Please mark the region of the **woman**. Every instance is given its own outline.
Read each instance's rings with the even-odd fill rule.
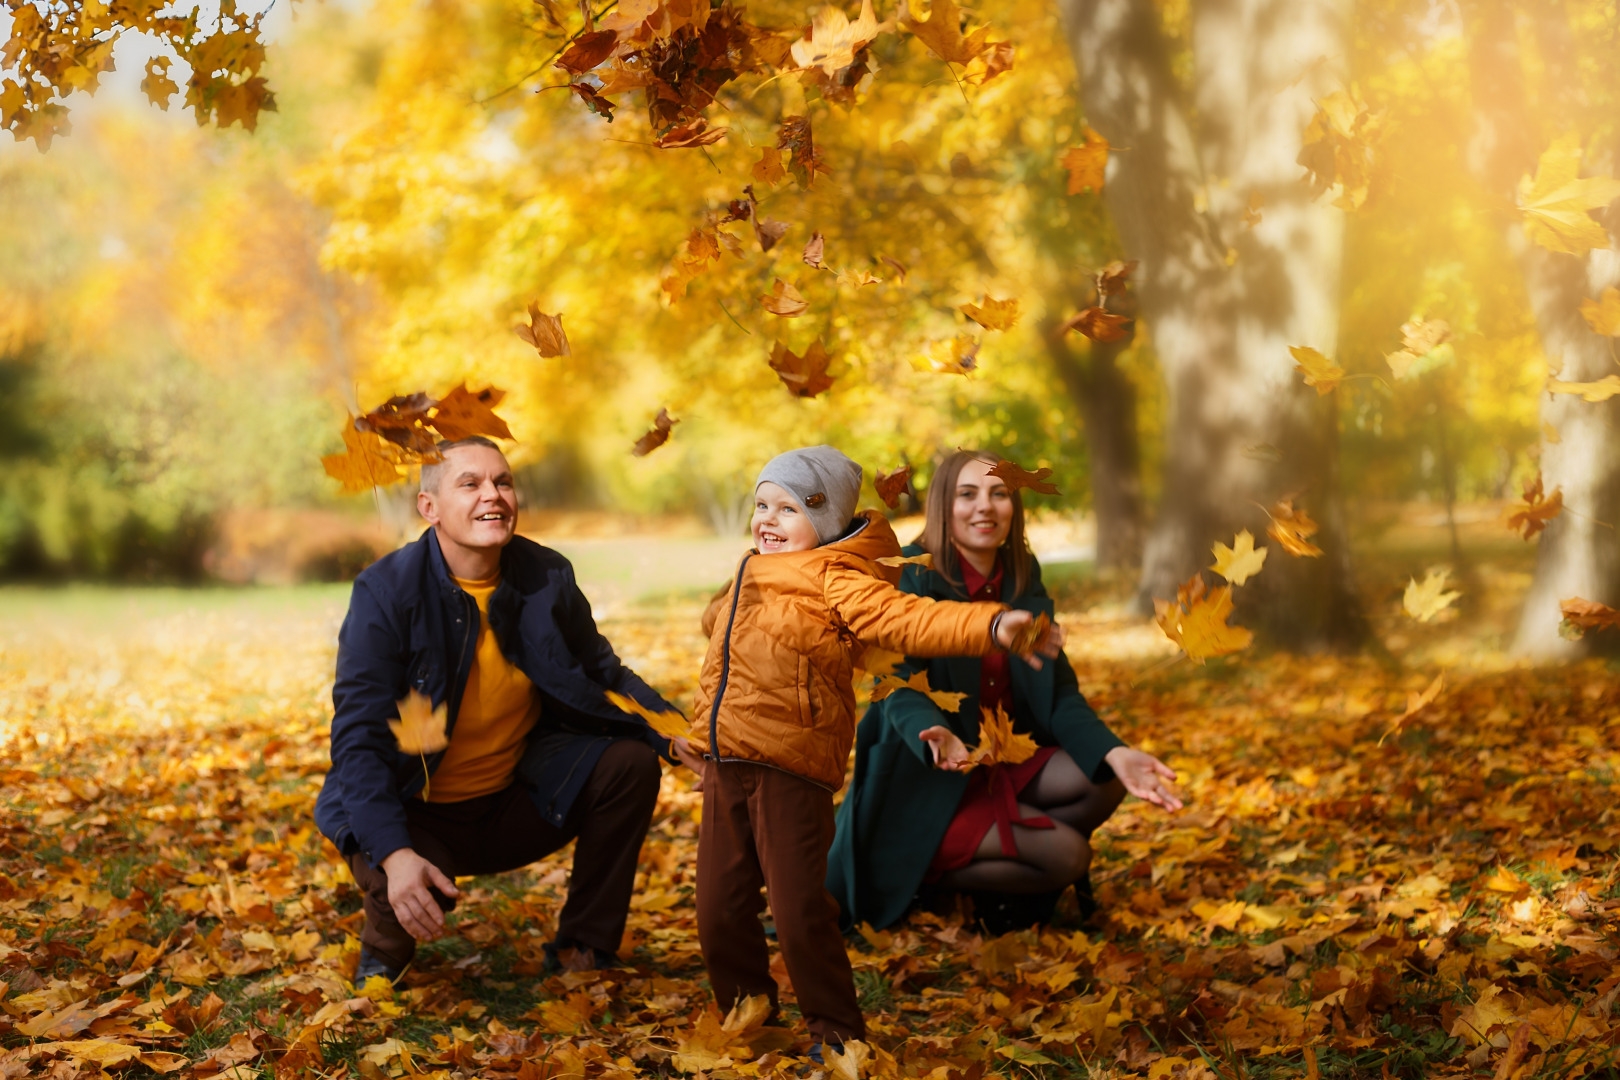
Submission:
[[[900,689],[868,710],[858,727],[854,779],[837,815],[837,833],[829,860],[828,887],[840,904],[846,926],[865,921],[879,928],[899,920],[924,884],[975,893],[981,917],[1007,926],[1044,919],[1064,887],[1087,880],[1091,833],[1113,813],[1127,792],[1173,811],[1182,804],[1165,784],[1175,773],[1152,755],[1125,746],[1099,719],[1081,694],[1072,668],[1063,655],[1039,670],[1004,655],[908,661],[898,672],[902,678],[926,669],[930,689],[967,694],[958,712],[944,713],[921,692]],[[932,569],[906,565],[900,588],[939,599],[997,600],[1050,617],[1054,610],[1025,537],[1021,498],[990,472],[984,455],[960,450],[943,461],[928,489],[924,535],[905,554],[932,554]],[[966,769],[967,746],[978,744],[981,709],[999,707],[1011,717],[1015,731],[1032,736],[1041,749],[1025,763]]]

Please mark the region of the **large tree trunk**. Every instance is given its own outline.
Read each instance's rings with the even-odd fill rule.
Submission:
[[[1296,559],[1274,548],[1264,571],[1237,592],[1241,620],[1272,642],[1305,649],[1355,644],[1365,632],[1351,592],[1336,469],[1336,424],[1331,405],[1301,383],[1288,347],[1310,346],[1332,356],[1337,338],[1342,213],[1311,199],[1295,160],[1317,96],[1330,91],[1331,62],[1345,53],[1345,13],[1339,0],[1204,0],[1194,6],[1192,87],[1178,88],[1152,0],[1060,0],[1081,80],[1083,102],[1090,122],[1116,148],[1105,194],[1127,254],[1141,263],[1135,279],[1142,315],[1164,371],[1170,401],[1164,499],[1144,554],[1142,597],[1173,595],[1177,584],[1210,562],[1210,544],[1246,527],[1259,537],[1268,521],[1260,507],[1292,494],[1322,525],[1323,559]],[[1250,229],[1242,219],[1252,195],[1263,202],[1263,220]]]

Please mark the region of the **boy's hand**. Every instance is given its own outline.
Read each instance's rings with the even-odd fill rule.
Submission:
[[[947,771],[964,771],[972,766],[969,763],[969,751],[960,738],[948,728],[942,725],[935,725],[919,733],[919,737],[929,744],[935,767]]]
[[[433,864],[410,848],[399,848],[382,860],[381,867],[387,876],[389,905],[402,926],[418,941],[427,941],[438,937],[444,928],[443,903],[435,893],[448,898],[455,898],[460,894],[454,883]]]
[[[703,757],[693,749],[687,739],[678,736],[671,739],[671,744],[675,755],[680,762],[696,774],[698,778],[693,790],[701,791],[704,763]]]
[[[997,645],[1004,649],[1011,650],[1018,644],[1021,631],[1036,621],[1036,615],[1021,609],[1008,609],[999,615],[994,626],[994,638]],[[1056,658],[1061,651],[1067,635],[1061,626],[1053,621],[1048,627],[1042,639],[1035,643],[1031,651],[1018,653],[1033,669],[1040,670],[1043,665],[1041,657]]]
[[[1167,810],[1174,811],[1183,808],[1183,802],[1163,781],[1177,779],[1174,770],[1152,755],[1142,751],[1125,747],[1116,747],[1105,756],[1105,760],[1114,771],[1130,794]]]

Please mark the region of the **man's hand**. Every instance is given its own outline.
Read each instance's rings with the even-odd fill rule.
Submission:
[[[942,725],[935,725],[919,733],[919,738],[929,744],[935,767],[947,771],[964,771],[971,767],[969,763],[969,751],[960,738],[950,729]]]
[[[1142,751],[1125,747],[1117,747],[1107,753],[1105,759],[1130,794],[1167,810],[1174,811],[1183,808],[1183,802],[1163,781],[1177,779],[1174,770],[1152,755]]]
[[[1010,649],[1016,641],[1020,631],[1034,621],[1035,617],[1031,612],[1020,609],[1008,609],[999,616],[994,626],[994,638],[997,645],[1004,649]],[[1041,657],[1054,658],[1059,655],[1066,639],[1066,633],[1058,623],[1052,622],[1042,641],[1036,644],[1034,653],[1020,655],[1034,670],[1040,670],[1043,665]]]
[[[400,848],[386,857],[380,865],[387,876],[389,903],[400,923],[418,941],[432,940],[442,933],[444,926],[443,912],[432,890],[451,898],[457,897],[459,892],[454,883],[435,866],[410,848]]]
[[[687,739],[677,736],[670,740],[675,755],[680,762],[696,774],[698,779],[692,790],[701,791],[704,766],[704,758],[693,749]]]

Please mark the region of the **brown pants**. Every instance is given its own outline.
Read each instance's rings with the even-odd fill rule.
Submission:
[[[516,783],[498,793],[453,803],[426,803],[414,798],[405,803],[412,848],[450,877],[492,873],[523,867],[578,839],[567,899],[559,918],[557,940],[563,945],[595,947],[616,954],[624,933],[640,848],[648,829],[658,793],[661,769],[655,752],[646,743],[618,739],[603,754],[560,829],[545,821],[522,786]],[[370,952],[394,966],[404,966],[414,955],[417,943],[396,919],[388,900],[387,874],[357,853],[347,859],[352,872],[364,895],[365,922],[360,941]]]
[[[749,763],[709,761],[705,766],[697,871],[697,922],[704,960],[718,1004],[725,1010],[743,997],[764,994],[776,1008],[779,990],[770,972],[767,939],[759,917],[765,906],[760,887],[768,889],[778,942],[803,1015],[812,1036],[833,1044],[864,1037],[865,1029],[838,920],[837,904],[825,887],[827,857],[835,833],[831,792],[778,769]]]

